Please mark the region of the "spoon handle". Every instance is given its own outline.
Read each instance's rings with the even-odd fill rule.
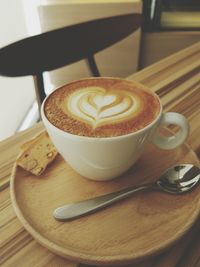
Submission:
[[[54,218],[60,221],[65,221],[80,217],[89,213],[91,213],[98,210],[108,206],[120,200],[128,197],[132,195],[133,193],[155,187],[156,184],[149,184],[138,186],[134,186],[126,188],[116,192],[111,193],[97,197],[83,201],[62,206],[54,210]]]

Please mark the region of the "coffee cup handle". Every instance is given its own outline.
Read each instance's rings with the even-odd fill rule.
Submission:
[[[158,127],[171,124],[176,125],[180,127],[179,131],[175,134],[173,134],[170,136],[165,136],[163,135],[156,129],[153,135],[152,142],[158,147],[162,149],[172,149],[177,147],[183,143],[186,139],[189,133],[189,124],[186,118],[182,115],[178,113],[174,112],[168,112],[162,114],[162,117],[158,126]]]

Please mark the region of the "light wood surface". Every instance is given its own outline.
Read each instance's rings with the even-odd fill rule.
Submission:
[[[190,134],[187,142],[200,158],[200,144],[199,140],[200,132],[200,73],[200,42],[196,44],[181,51],[129,77],[131,79],[141,82],[150,87],[160,95],[162,101],[164,101],[164,109],[183,113],[188,119],[190,123]],[[0,186],[1,190],[0,195],[0,266],[11,266],[30,267],[35,266],[39,267],[52,266],[78,266],[78,264],[69,262],[69,261],[55,255],[45,248],[37,243],[26,231],[15,215],[11,204],[9,190],[9,181],[12,167],[17,155],[19,152],[20,145],[28,140],[38,133],[43,130],[43,125],[40,123],[28,130],[20,133],[0,143]],[[134,265],[132,264],[128,267],[181,267],[197,267],[200,263],[200,240],[199,236],[200,226],[200,220],[198,219],[195,225],[177,244],[166,250],[161,254],[146,261]]]
[[[198,159],[194,153],[187,145],[171,150],[160,150],[149,144],[139,161],[127,172],[120,177],[108,182],[95,182],[80,176],[59,156],[41,176],[37,177],[15,165],[11,179],[11,200],[17,215],[23,225],[37,241],[55,253],[77,262],[99,265],[114,266],[132,263],[149,256],[159,253],[171,245],[187,232],[196,219],[200,211],[200,186],[190,193],[182,195],[173,195],[151,190],[147,192],[138,193],[134,196],[93,214],[65,223],[56,221],[52,216],[54,209],[62,205],[80,201],[117,191],[123,188],[156,181],[163,171],[173,165],[180,163],[190,163],[200,166]]]

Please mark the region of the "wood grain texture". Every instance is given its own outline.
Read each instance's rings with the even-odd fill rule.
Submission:
[[[36,266],[41,267],[43,266],[76,267],[79,265],[77,263],[73,263],[67,260],[57,256],[52,253],[48,250],[37,243],[32,237],[24,228],[17,218],[15,213],[11,204],[10,195],[10,191],[8,187],[1,192],[0,205],[0,261],[0,266],[11,267],[29,267]]]
[[[0,157],[0,170],[1,168],[0,177],[0,191],[2,190],[9,185],[10,176],[12,167],[17,155],[18,155],[20,150],[20,146],[28,140],[32,138],[40,132],[43,131],[43,127],[42,123],[37,123],[34,127],[27,130],[23,132],[20,132],[13,136],[0,143],[0,147],[1,155],[4,155]]]
[[[68,222],[62,223],[55,220],[52,215],[54,209],[65,204],[77,202],[119,190],[126,187],[155,181],[164,170],[177,163],[192,163],[199,166],[198,158],[186,144],[176,149],[166,151],[155,148],[155,146],[149,145],[140,159],[130,170],[117,179],[107,182],[95,182],[87,179],[78,174],[59,156],[44,173],[39,178],[15,165],[11,181],[11,195],[12,203],[19,218],[24,226],[38,242],[57,254],[78,262],[100,265],[112,266],[121,265],[134,262],[161,252],[167,248],[188,231],[200,212],[200,186],[190,193],[182,195],[172,195],[154,191],[139,193],[134,196],[93,214]]]
[[[165,110],[178,111],[183,113],[188,119],[190,123],[190,134],[187,142],[200,158],[200,144],[199,140],[200,132],[200,125],[199,121],[200,115],[200,89],[198,83],[200,76],[199,68],[200,64],[200,42],[196,44],[154,64],[129,77],[131,79],[141,82],[150,87],[160,95],[163,102]],[[79,266],[75,264],[53,254],[33,240],[26,232],[16,216],[11,205],[8,185],[12,167],[20,149],[20,145],[34,136],[44,129],[40,122],[32,128],[16,135],[0,143],[0,187],[2,191],[0,193],[0,266],[25,267],[33,267],[37,266],[46,267]],[[126,265],[128,267],[197,267],[199,263],[199,253],[198,249],[199,245],[199,237],[200,225],[199,222],[175,245],[161,254],[146,261],[136,264]],[[34,261],[38,256],[38,262]],[[31,240],[30,243],[25,240]],[[184,260],[187,265],[184,266]],[[200,217],[197,221],[200,222]]]

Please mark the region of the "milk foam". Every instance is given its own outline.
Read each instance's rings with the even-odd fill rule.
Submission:
[[[108,90],[104,88],[91,86],[92,87],[87,87],[78,89],[65,99],[63,107],[63,111],[66,113],[70,113],[75,118],[89,124],[94,128],[107,124],[117,123],[126,119],[132,117],[139,112],[142,106],[140,98],[132,92],[127,90]]]
[[[145,127],[153,121],[158,115],[160,111],[160,103],[158,98],[147,88],[140,84],[130,81],[121,79],[101,77],[102,78],[91,78],[73,82],[55,90],[47,99],[44,106],[45,114],[48,120],[56,127],[64,131],[75,135],[91,137],[110,137],[119,136],[135,132]]]

